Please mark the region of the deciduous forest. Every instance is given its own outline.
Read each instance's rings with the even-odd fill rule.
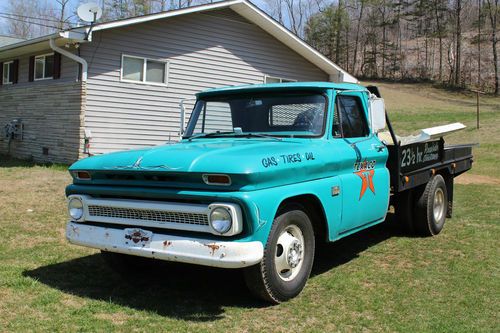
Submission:
[[[426,81],[453,88],[475,89],[499,95],[499,25],[500,11],[499,0],[281,0],[257,0],[255,4],[344,69],[361,79],[379,79],[395,81]],[[56,0],[42,1],[10,0],[0,11],[4,34],[24,38],[36,37],[63,28],[67,28],[80,24],[74,12],[81,0]],[[97,0],[103,11],[102,21],[106,21],[192,6],[214,1],[196,0]]]

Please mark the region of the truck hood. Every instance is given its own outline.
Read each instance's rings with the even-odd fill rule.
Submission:
[[[153,180],[166,179],[161,185],[173,185],[190,188],[194,184],[205,186],[200,175],[209,173],[230,175],[232,180],[231,188],[224,188],[234,190],[243,188],[252,189],[306,180],[321,178],[326,170],[324,157],[324,141],[317,139],[285,139],[281,140],[265,139],[234,139],[218,139],[214,138],[180,142],[176,144],[159,146],[146,149],[119,152],[86,158],[72,165],[69,171],[84,170],[91,172],[93,183],[108,184],[120,182],[146,180],[143,176],[150,176]],[[150,181],[147,185],[155,185]]]

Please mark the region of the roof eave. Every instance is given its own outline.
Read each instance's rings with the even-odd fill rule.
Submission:
[[[42,42],[47,41],[51,38],[55,38],[59,37],[59,33],[54,33],[56,34],[47,35],[19,42],[11,44],[5,45],[7,46],[0,47],[0,52],[1,52],[30,45],[31,44],[36,44]]]
[[[141,16],[99,24],[95,25],[92,30],[97,31],[120,27],[125,26],[152,21],[160,19],[173,17],[187,14],[192,13],[229,7],[233,5],[244,3],[247,1],[243,0],[234,0],[232,1],[224,1],[202,5],[189,7],[181,9],[170,11],[161,12],[156,14],[152,14],[144,16]]]
[[[170,11],[111,22],[98,24],[93,27],[93,31],[97,31],[121,27],[150,21],[193,13],[223,8],[230,8],[246,19],[260,27],[281,42],[296,52],[329,75],[330,81],[337,82],[342,82],[359,83],[357,79],[338,66],[297,36],[276,21],[254,5],[245,0],[234,0],[230,1],[225,1]],[[45,42],[52,38],[61,38],[69,40],[86,41],[82,36],[86,36],[89,30],[89,26],[85,26],[42,37],[5,46],[0,48],[0,54],[5,51]],[[90,35],[87,41],[91,41],[92,36]]]

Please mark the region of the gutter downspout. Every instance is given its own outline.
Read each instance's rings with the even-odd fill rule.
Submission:
[[[68,51],[56,46],[55,42],[55,38],[49,38],[49,45],[51,49],[81,64],[82,68],[81,77],[82,84],[81,97],[80,122],[80,140],[84,139],[83,140],[83,150],[78,149],[78,159],[82,158],[82,154],[86,154],[87,156],[91,156],[90,149],[90,144],[91,134],[90,130],[85,130],[85,123],[84,116],[85,118],[86,98],[86,86],[88,67],[86,60]]]
[[[81,78],[82,82],[86,82],[87,81],[87,77],[88,65],[85,59],[82,58],[72,53],[57,46],[56,46],[54,38],[50,38],[49,41],[49,45],[51,49],[75,61],[81,64],[82,66],[82,74]]]

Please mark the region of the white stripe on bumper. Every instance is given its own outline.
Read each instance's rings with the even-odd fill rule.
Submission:
[[[175,236],[157,233],[135,243],[131,240],[126,238],[128,234],[126,230],[93,226],[80,223],[68,222],[66,229],[66,237],[70,243],[103,250],[164,260],[181,262],[201,265],[225,268],[239,268],[251,266],[260,262],[263,256],[263,245],[260,241],[244,242],[216,241],[205,239]]]

